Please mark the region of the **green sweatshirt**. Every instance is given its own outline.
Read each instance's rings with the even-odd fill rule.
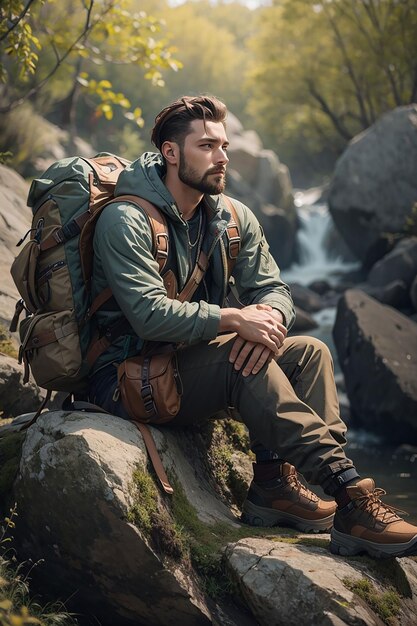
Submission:
[[[99,312],[96,317],[100,328],[104,328],[124,314],[132,328],[131,334],[121,338],[95,363],[94,371],[113,360],[118,362],[138,352],[144,340],[152,340],[190,344],[215,338],[219,331],[220,309],[224,304],[228,289],[226,256],[227,252],[226,228],[230,215],[221,196],[205,196],[205,202],[209,209],[209,217],[203,244],[210,261],[210,291],[208,301],[182,302],[168,298],[153,255],[152,232],[145,212],[135,205],[116,201],[105,208],[97,223],[94,240],[93,297],[109,285],[121,310]],[[232,273],[242,304],[266,303],[282,312],[287,328],[292,325],[295,315],[289,287],[281,281],[279,269],[271,255],[262,229],[253,213],[243,204],[233,199],[239,219],[242,246]],[[145,153],[120,175],[115,195],[139,195],[154,204],[164,213],[169,225],[169,252],[175,255],[179,291],[185,285],[190,270],[188,248],[188,224],[181,217],[174,200],[163,181],[165,171],[162,158],[157,154]]]

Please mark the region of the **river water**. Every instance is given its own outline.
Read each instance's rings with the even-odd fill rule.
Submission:
[[[409,513],[408,521],[417,524],[417,447],[409,446],[405,441],[403,445],[394,447],[386,444],[374,433],[348,428],[347,455],[353,459],[359,472],[363,477],[370,476],[374,478],[377,485],[387,491],[384,501]],[[295,283],[307,286],[314,280],[325,280],[334,287],[346,274],[358,269],[358,264],[354,262],[346,262],[334,246],[329,251],[328,242],[335,239],[330,236],[334,227],[327,205],[323,203],[315,203],[319,193],[313,192],[298,192],[295,196],[300,226],[297,237],[297,242],[299,262],[282,272],[283,279],[290,284]],[[349,401],[343,391],[343,380],[332,335],[332,330],[337,309],[332,308],[323,310],[313,315],[320,327],[306,333],[317,337],[326,343],[331,351],[335,362],[335,372],[341,404],[344,408],[343,415],[349,414]]]

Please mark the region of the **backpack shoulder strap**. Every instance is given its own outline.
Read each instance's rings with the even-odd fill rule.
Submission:
[[[228,244],[227,256],[228,276],[230,277],[233,271],[235,263],[241,248],[241,239],[238,214],[231,198],[223,194],[223,199],[231,214],[231,218],[228,223],[226,233]]]
[[[138,196],[130,195],[122,195],[114,198],[113,202],[117,201],[128,201],[138,206],[143,209],[148,217],[151,228],[156,260],[159,266],[159,273],[161,274],[168,260],[168,241],[169,243],[168,226],[166,220],[161,211],[154,205],[145,199]]]

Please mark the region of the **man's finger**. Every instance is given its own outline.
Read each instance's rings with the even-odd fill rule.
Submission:
[[[237,336],[233,344],[229,357],[229,362],[234,363],[241,349],[246,342],[246,340],[239,336]]]
[[[261,365],[260,366],[261,368],[266,360],[267,356],[270,351],[266,347],[261,345],[257,345],[253,350],[250,357],[247,362],[242,372],[243,376],[247,377],[250,373],[256,373],[253,371],[255,367],[260,361]]]

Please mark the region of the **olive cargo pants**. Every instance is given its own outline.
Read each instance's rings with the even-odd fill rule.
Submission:
[[[196,424],[207,419],[217,412],[231,406],[235,408],[248,429],[251,437],[268,449],[276,451],[279,457],[289,461],[313,484],[321,484],[326,476],[326,469],[330,463],[339,462],[348,466],[354,465],[345,456],[344,450],[346,426],[340,418],[338,401],[334,378],[333,362],[327,346],[313,337],[286,337],[277,359],[264,367],[258,374],[243,377],[228,360],[235,335],[225,334],[208,343],[200,343],[178,351],[178,368],[183,387],[181,408],[172,425]]]

